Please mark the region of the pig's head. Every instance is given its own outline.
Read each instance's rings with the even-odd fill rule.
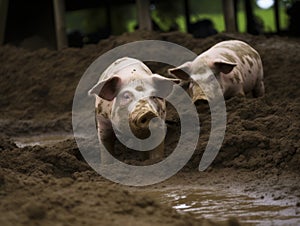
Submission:
[[[111,121],[117,131],[115,132],[123,133],[125,126],[129,124],[131,130],[135,136],[142,139],[147,137],[150,135],[149,124],[153,118],[158,118],[165,121],[166,111],[166,106],[164,98],[168,96],[172,91],[174,83],[179,83],[179,79],[169,79],[156,74],[149,76],[134,77],[126,80],[122,79],[119,75],[116,74],[108,79],[98,83],[90,90],[89,94],[94,94],[107,101],[112,101],[112,106],[110,118]]]
[[[217,84],[215,78],[219,81],[222,75],[230,73],[236,65],[235,63],[225,61],[221,59],[217,59],[206,61],[198,57],[193,61],[187,62],[175,68],[172,68],[168,70],[169,75],[174,76],[177,78],[181,79],[187,88],[187,90],[193,101],[196,105],[202,102],[206,102],[215,97],[215,93],[217,88]]]

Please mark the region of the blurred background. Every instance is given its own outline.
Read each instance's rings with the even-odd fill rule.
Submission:
[[[0,44],[11,44],[32,49],[43,47],[53,48],[74,47],[81,47],[87,44],[96,43],[112,35],[120,35],[126,32],[133,32],[137,30],[151,30],[161,32],[171,32],[175,31],[191,33],[195,38],[203,38],[221,32],[245,32],[255,35],[267,35],[300,36],[299,18],[300,12],[300,0],[294,0],[169,0],[63,0],[24,1],[20,0],[0,0]]]

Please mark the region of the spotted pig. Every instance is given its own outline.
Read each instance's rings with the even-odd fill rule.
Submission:
[[[96,109],[96,117],[99,140],[111,154],[113,154],[116,137],[116,134],[120,134],[124,133],[124,129],[128,123],[133,134],[140,139],[144,139],[150,136],[149,124],[155,117],[165,121],[166,113],[166,106],[164,98],[170,94],[173,88],[174,82],[179,82],[179,79],[168,79],[157,74],[153,74],[149,68],[142,62],[133,58],[125,57],[115,61],[103,72],[97,84],[89,91],[89,95],[94,95],[96,99],[95,105]],[[164,142],[163,142],[150,152],[150,159],[161,158],[164,153]],[[101,150],[101,163],[109,163],[109,155],[105,152]],[[156,96],[159,92],[159,97]]]
[[[248,93],[252,93],[254,97],[260,97],[264,95],[263,68],[260,56],[256,50],[244,42],[235,40],[226,41],[220,42],[201,54],[192,61],[185,63],[178,67],[174,68],[168,70],[169,74],[181,79],[189,82],[188,91],[195,103],[203,100],[207,101],[211,98],[214,98],[215,89],[217,88],[212,85],[212,75],[216,78],[222,91],[224,98],[227,99],[234,96],[244,96]],[[201,87],[197,84],[201,84]]]

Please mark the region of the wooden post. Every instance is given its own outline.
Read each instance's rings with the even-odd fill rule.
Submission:
[[[191,26],[190,15],[189,0],[184,0],[184,10],[186,22],[186,29],[188,33],[191,33]]]
[[[109,30],[108,33],[110,36],[112,33],[112,25],[111,10],[111,2],[109,1],[105,1],[106,16],[107,28]]]
[[[234,5],[233,0],[223,0],[223,11],[225,22],[225,28],[227,32],[236,32],[236,24],[234,12]]]
[[[246,17],[246,25],[247,31],[249,34],[258,35],[261,33],[260,29],[258,28],[257,23],[255,19],[255,14],[254,16],[252,2],[251,0],[244,0],[245,5]]]
[[[68,46],[67,35],[66,35],[65,16],[65,1],[63,0],[53,0],[55,24],[56,35],[57,49],[61,49]]]
[[[235,28],[237,32],[239,31],[238,22],[237,24],[238,18],[237,19],[238,12],[238,8],[239,0],[234,0],[233,5],[234,3],[234,14]]]
[[[279,20],[280,22],[279,15],[279,2],[280,1],[276,0],[274,2],[274,7],[275,21],[276,31],[277,33],[280,32],[280,24]]]
[[[136,0],[137,7],[138,21],[139,26],[139,30],[152,30],[152,24],[150,12],[150,1],[148,0]]]
[[[8,0],[0,0],[0,45],[2,45],[4,44],[5,36],[6,24],[7,18],[8,4]]]

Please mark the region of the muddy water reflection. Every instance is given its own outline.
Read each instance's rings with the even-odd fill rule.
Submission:
[[[180,212],[189,212],[200,218],[204,217],[205,218],[220,222],[225,221],[231,217],[239,218],[237,219],[242,223],[248,225],[300,225],[300,207],[297,207],[295,203],[290,202],[290,200],[273,200],[272,198],[264,197],[255,197],[255,195],[246,195],[236,191],[224,191],[213,188],[196,189],[193,187],[182,186],[177,189],[173,188],[162,191],[156,191],[146,192],[155,196],[164,203],[167,203]],[[43,135],[13,138],[17,146],[21,147],[39,145],[43,146],[47,145],[51,145],[67,139],[73,138],[73,134],[63,134],[47,134]]]
[[[13,138],[13,139],[18,147],[21,148],[28,146],[37,146],[35,145],[43,146],[52,145],[59,142],[69,139],[73,138],[73,134],[65,133],[66,134],[58,133],[56,134],[51,134],[39,135],[31,136],[25,137],[27,136],[17,137]]]
[[[266,198],[254,198],[246,195],[229,193],[225,193],[221,191],[209,190],[195,190],[188,189],[184,190],[175,190],[155,194],[165,203],[171,204],[176,209],[180,212],[189,212],[194,214],[199,218],[203,217],[206,218],[219,221],[225,221],[230,217],[237,217],[241,223],[245,223],[247,225],[300,225],[300,215],[297,211],[297,207],[291,204],[287,204],[286,201],[273,200]]]

